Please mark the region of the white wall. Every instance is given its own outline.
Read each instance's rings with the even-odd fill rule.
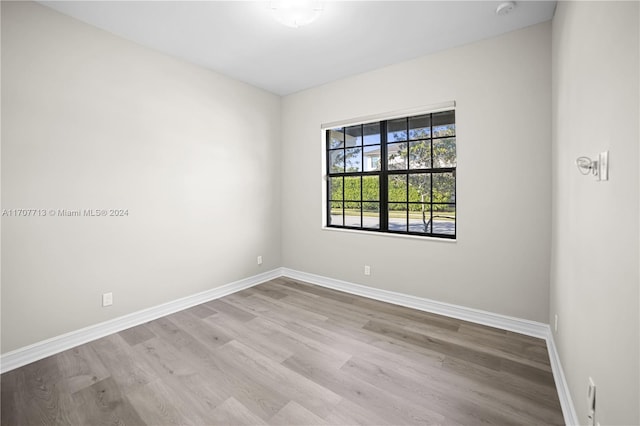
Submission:
[[[596,420],[601,424],[640,424],[639,357],[639,253],[638,244],[639,206],[639,81],[639,23],[638,2],[560,2],[553,23],[553,219],[551,294],[551,319],[557,313],[559,317],[558,331],[554,336],[581,424],[587,423],[586,391],[589,375],[597,385]],[[610,150],[610,181],[597,183],[593,178],[579,174],[574,162],[579,155],[593,156],[604,150]]]
[[[2,348],[5,352],[76,329],[225,284],[281,265],[279,173],[280,98],[223,76],[149,50],[32,3],[2,2],[2,209],[129,209],[129,217],[2,217]],[[101,293],[113,291],[114,306],[101,308]],[[262,268],[256,265],[257,254],[265,256]]]
[[[283,101],[282,189],[283,241],[283,263],[286,267],[380,288],[547,323],[549,296],[550,191],[550,26],[548,22],[498,37],[363,74],[285,97]],[[458,189],[458,241],[454,243],[422,239],[412,239],[321,230],[322,151],[320,125],[328,122],[449,101],[457,101]],[[363,264],[372,265],[372,276],[363,276]]]

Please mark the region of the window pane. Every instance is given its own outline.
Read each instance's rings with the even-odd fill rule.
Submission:
[[[447,111],[445,112],[437,113],[433,114],[433,137],[450,136],[455,136],[455,111]]]
[[[378,201],[380,195],[379,180],[379,176],[363,176],[362,181],[362,186],[363,200],[370,201]]]
[[[430,202],[431,186],[431,175],[427,173],[421,173],[419,174],[413,174],[409,175],[409,201],[414,202]]]
[[[409,159],[409,165],[410,169],[420,169],[431,168],[431,140],[424,140],[422,141],[414,142],[410,142]]]
[[[338,225],[342,226],[343,224],[343,216],[342,203],[340,202],[331,202],[331,213],[329,219],[329,224],[332,225]]]
[[[373,229],[379,229],[380,225],[379,220],[380,220],[379,207],[379,203],[375,202],[364,202],[363,205],[363,227]]]
[[[390,142],[399,141],[403,141],[407,140],[407,118],[400,118],[402,119],[391,120],[387,122],[387,134],[388,132],[387,141]]]
[[[380,123],[370,123],[363,126],[364,146],[365,145],[372,145],[381,143],[380,136]]]
[[[444,167],[456,167],[456,138],[447,138],[445,139],[438,139],[433,141],[433,150],[434,166],[435,168]]]
[[[422,203],[415,204],[410,204],[409,207],[410,211],[409,224],[409,231],[414,232],[427,233],[431,233],[431,209],[430,204]]]
[[[388,218],[388,227],[390,231],[407,231],[407,204],[389,203]]]
[[[407,190],[406,175],[391,175],[388,179],[388,198],[389,202],[407,202]]]
[[[346,134],[345,137],[345,142],[347,147],[351,147],[358,146],[362,145],[362,129],[360,124],[356,126],[352,126],[345,129]]]
[[[344,173],[344,150],[337,150],[329,151],[329,171],[332,173]]]
[[[329,179],[329,200],[342,200],[343,192],[343,177],[333,177]]]
[[[435,173],[432,175],[433,185],[433,202],[442,203],[455,203],[455,178],[453,173]]]
[[[407,169],[407,142],[403,143],[395,143],[387,145],[388,165],[388,170],[403,170]]]
[[[362,171],[362,148],[352,148],[350,149],[346,149],[346,172],[357,172]]]
[[[344,177],[344,190],[345,194],[344,200],[361,201],[361,189],[360,187],[361,183],[361,179],[358,175],[354,177]]]
[[[364,146],[364,171],[373,171],[380,170],[381,167],[380,162],[381,150],[380,145],[373,145],[371,146]]]
[[[350,202],[345,204],[345,226],[361,227],[361,203]]]
[[[409,136],[411,140],[429,138],[431,134],[431,127],[430,129],[431,122],[430,115],[423,115],[409,118]]]
[[[344,133],[343,128],[338,128],[334,129],[327,130],[327,142],[329,148],[339,148],[343,147],[344,143]]]
[[[455,235],[456,227],[455,228],[456,209],[455,205],[433,205],[433,232],[438,234]]]

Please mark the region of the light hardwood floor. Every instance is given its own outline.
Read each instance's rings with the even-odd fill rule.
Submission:
[[[178,424],[211,425],[269,424],[276,425],[330,425],[489,424],[564,424],[545,345],[542,340],[359,297],[281,277],[268,283],[120,332],[1,375],[1,424],[11,426],[57,424],[88,425],[169,425]]]

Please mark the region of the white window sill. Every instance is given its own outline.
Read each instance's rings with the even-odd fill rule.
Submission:
[[[371,231],[361,230],[354,230],[343,228],[336,228],[332,227],[322,226],[322,231],[330,231],[357,234],[373,235],[375,236],[396,238],[405,239],[411,239],[425,241],[448,243],[456,243],[458,239],[441,238],[426,236],[420,236],[408,234],[398,234],[392,233]]]

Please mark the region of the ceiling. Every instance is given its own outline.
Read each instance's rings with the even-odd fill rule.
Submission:
[[[511,13],[501,16],[494,12],[501,1],[326,1],[322,14],[316,22],[301,28],[285,27],[272,18],[268,1],[42,1],[41,4],[137,43],[205,67],[280,95],[286,95],[335,80],[453,47],[492,37],[552,19],[556,1],[519,1]]]

